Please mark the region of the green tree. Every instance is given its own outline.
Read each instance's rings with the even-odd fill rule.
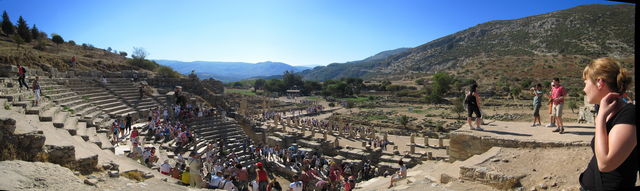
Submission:
[[[128,55],[127,52],[123,51],[120,51],[118,54],[121,56],[126,57]]]
[[[399,116],[397,120],[398,120],[398,121],[403,127],[404,128],[406,129],[409,122],[409,117],[405,115],[400,115],[402,116]]]
[[[16,43],[17,47],[16,46],[17,50],[21,47],[19,46],[24,43],[24,41],[20,36],[16,34],[17,35],[12,35],[12,38],[15,43]]]
[[[579,108],[577,101],[574,100],[576,99],[570,99],[568,103],[569,108],[571,109],[572,113],[576,113],[575,112],[574,110]]]
[[[52,36],[52,40],[56,45],[57,47],[60,44],[64,43],[64,39],[59,35],[55,33],[52,33],[51,36]]]
[[[521,87],[512,87],[510,92],[514,100],[518,98],[518,97],[521,93],[522,89],[519,88]]]
[[[256,90],[263,89],[266,83],[267,82],[263,79],[257,79],[254,83],[254,91]]]
[[[303,87],[304,83],[302,80],[302,76],[295,74],[291,71],[285,71],[283,75],[283,82],[287,90],[288,89],[293,89],[294,87],[299,89]]]
[[[453,82],[454,78],[447,73],[445,72],[439,72],[435,74],[434,74],[432,79],[434,83],[433,82],[433,87],[432,92],[440,96],[442,96],[447,93],[450,88],[451,83]]]
[[[36,40],[39,39],[40,39],[40,32],[38,28],[37,28],[35,24],[34,24],[31,29],[31,34],[32,38]]]
[[[320,91],[322,90],[322,86],[319,82],[315,81],[304,81],[303,90],[302,92],[306,95],[310,95],[312,92],[316,91]]]
[[[458,119],[462,118],[461,117],[461,112],[462,114],[465,110],[464,103],[463,104],[464,98],[464,96],[460,96],[455,99],[453,103],[454,107],[453,107],[452,111],[458,115]]]
[[[18,24],[17,29],[18,34],[23,38],[25,42],[30,43],[32,39],[31,36],[31,32],[26,22],[21,15],[18,20]]]
[[[350,94],[359,94],[361,89],[366,85],[363,84],[363,80],[359,78],[346,78],[341,80],[341,81],[345,81],[348,86]]]
[[[235,88],[242,88],[243,87],[242,83],[238,82],[235,82],[231,85]]]
[[[6,11],[6,9],[3,13],[2,18],[2,30],[5,34],[10,35],[15,33],[14,26],[9,17]]]

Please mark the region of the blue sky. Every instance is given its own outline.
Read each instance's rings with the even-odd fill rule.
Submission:
[[[293,65],[326,65],[332,63],[359,60],[383,51],[403,47],[414,47],[487,21],[515,19],[559,10],[587,4],[617,4],[617,2],[589,0],[556,0],[502,1],[448,0],[444,1],[426,0],[257,0],[204,0],[200,1],[138,0],[113,0],[93,1],[71,0],[42,1],[34,0],[0,0],[0,9],[6,10],[14,22],[22,15],[29,25],[36,24],[38,28],[48,33],[57,33],[67,40],[73,40],[77,43],[88,43],[100,48],[111,48],[128,52],[134,47],[142,47],[146,49],[151,59],[166,59],[186,61],[232,61],[247,62],[278,61]]]

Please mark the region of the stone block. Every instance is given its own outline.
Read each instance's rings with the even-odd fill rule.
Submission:
[[[449,175],[445,173],[443,173],[442,175],[441,173],[440,182],[440,183],[445,184],[447,184],[448,183],[456,180],[456,178],[452,177]]]
[[[109,171],[108,173],[109,177],[116,178],[120,176],[119,173],[119,171]]]
[[[84,183],[91,186],[95,186],[98,182],[98,180],[96,179],[86,179],[85,178]]]

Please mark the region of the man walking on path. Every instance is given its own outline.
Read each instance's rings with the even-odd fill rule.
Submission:
[[[18,81],[20,86],[20,90],[24,85],[28,91],[29,87],[25,81],[26,75],[26,69],[19,64],[17,64],[18,72]]]
[[[552,108],[552,116],[554,116],[556,122],[558,127],[554,130],[552,131],[554,132],[558,132],[562,135],[564,133],[564,129],[562,119],[562,111],[563,107],[564,99],[567,93],[565,89],[561,84],[560,86],[559,78],[554,78],[553,82],[555,83],[555,87],[552,88],[552,101],[553,105]]]

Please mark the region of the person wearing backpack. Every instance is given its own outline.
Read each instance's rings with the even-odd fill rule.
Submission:
[[[17,64],[18,72],[18,81],[20,86],[20,90],[23,86],[28,90],[29,90],[29,86],[27,84],[25,80],[26,76],[26,74],[27,70],[19,64]]]
[[[583,72],[585,99],[591,104],[599,104],[599,110],[596,115],[594,136],[591,142],[593,155],[585,170],[579,175],[579,182],[582,190],[639,190],[640,187],[636,187],[637,174],[640,169],[640,153],[637,142],[640,133],[636,127],[636,120],[635,105],[623,102],[620,97],[628,88],[631,82],[631,78],[618,62],[610,58],[599,58],[586,66]]]

